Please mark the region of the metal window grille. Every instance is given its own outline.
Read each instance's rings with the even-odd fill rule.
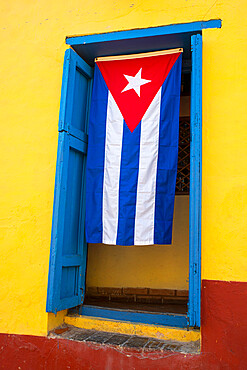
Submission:
[[[179,142],[178,159],[178,163],[176,183],[176,194],[189,194],[190,180],[190,117],[180,117],[179,124]]]

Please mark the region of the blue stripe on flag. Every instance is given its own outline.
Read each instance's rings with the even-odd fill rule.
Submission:
[[[162,87],[161,108],[159,143],[159,151],[156,188],[155,215],[155,223],[154,244],[171,244],[172,238],[172,230],[173,218],[174,202],[177,168],[178,145],[179,135],[179,108],[181,77],[181,68],[182,56],[180,56],[171,70]]]
[[[134,245],[134,239],[135,213],[136,209],[136,195],[139,166],[140,139],[141,127],[141,121],[132,133],[130,131],[125,122],[124,121],[123,141],[122,150],[120,179],[119,196],[119,217],[118,226],[117,245]]]
[[[106,84],[99,69],[96,64],[95,68],[94,79],[94,85],[97,86],[97,89],[94,88],[94,93],[92,98],[89,123],[88,147],[87,162],[86,185],[86,238],[89,243],[100,243],[102,240],[102,202],[103,184],[104,168],[105,146],[106,123],[107,113],[108,89]]]

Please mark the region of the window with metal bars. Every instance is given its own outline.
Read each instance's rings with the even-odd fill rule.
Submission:
[[[178,195],[182,194],[187,195],[189,194],[190,182],[190,117],[180,117],[179,124],[179,138],[178,161],[177,173],[176,184],[176,194]]]

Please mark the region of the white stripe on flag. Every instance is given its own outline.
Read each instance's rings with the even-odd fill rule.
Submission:
[[[109,91],[108,100],[106,127],[104,171],[103,192],[102,218],[103,228],[102,242],[106,244],[116,244],[118,227],[119,203],[119,188],[120,168],[122,147],[123,129],[123,117],[111,93]]]
[[[139,160],[139,169],[137,189],[135,224],[134,243],[136,245],[147,245],[154,244],[154,226],[155,208],[156,186],[157,165],[159,145],[159,134],[161,99],[161,88],[160,88],[142,119],[141,126],[140,151]]]

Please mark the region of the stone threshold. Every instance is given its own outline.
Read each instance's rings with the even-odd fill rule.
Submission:
[[[181,342],[192,342],[199,341],[200,343],[201,335],[200,330],[191,328],[189,330],[181,328],[170,327],[166,326],[138,323],[108,319],[96,317],[87,316],[75,314],[68,314],[64,319],[64,324],[73,326],[78,328],[90,330],[108,332],[118,334],[130,335],[134,335],[140,337],[148,337],[160,340],[172,341]]]
[[[48,338],[58,338],[88,343],[95,343],[99,345],[110,346],[116,347],[120,350],[134,350],[146,354],[155,352],[157,354],[161,354],[164,352],[177,352],[187,354],[200,354],[200,340],[185,342],[170,340],[164,340],[156,338],[134,335],[123,334],[96,330],[79,328],[71,325],[64,325],[50,332]]]

